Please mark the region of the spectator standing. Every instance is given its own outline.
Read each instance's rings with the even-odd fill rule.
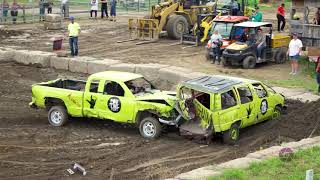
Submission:
[[[71,53],[71,57],[78,56],[78,37],[80,33],[81,30],[79,24],[74,21],[75,20],[74,17],[71,16],[70,18],[70,22],[68,26],[68,31],[69,41]]]
[[[318,89],[318,93],[320,93],[320,55],[317,60],[317,64],[316,69],[317,77]]]
[[[105,15],[108,20],[109,17],[107,7],[107,0],[101,0],[101,17],[103,20],[104,16]]]
[[[110,10],[111,21],[114,21],[115,23],[116,19],[116,4],[117,4],[116,0],[110,0],[110,7],[111,5]]]
[[[239,10],[239,6],[237,0],[232,0],[231,3],[231,15],[233,16],[237,16]]]
[[[90,4],[91,6],[90,16],[92,19],[93,13],[95,13],[95,20],[97,18],[98,4],[98,0],[91,0]]]
[[[256,7],[256,12],[252,17],[252,21],[255,22],[262,22],[262,20],[263,14],[260,12],[259,7]]]
[[[9,2],[8,4],[7,0],[4,0],[2,4],[1,5],[2,13],[1,11],[2,15],[2,18],[5,23],[6,21],[8,16],[9,6]]]
[[[61,0],[61,11],[63,15],[65,18],[68,17],[69,17],[69,9],[68,0]]]
[[[293,39],[290,41],[289,46],[287,53],[287,54],[290,58],[291,64],[291,68],[292,70],[290,74],[295,75],[298,73],[298,60],[299,60],[303,45],[300,39],[298,39],[298,35],[295,33],[293,33]]]
[[[39,16],[40,20],[39,18],[40,21],[44,21],[45,9],[45,0],[39,0],[39,8],[40,12]]]
[[[11,8],[11,13],[10,11],[13,23],[14,24],[16,24],[16,22],[18,14],[18,9],[21,8],[20,5],[15,1],[17,0],[13,0],[13,2]]]
[[[280,32],[283,32],[284,31],[285,23],[286,25],[285,16],[285,4],[283,3],[278,7],[277,12],[278,27],[278,31]],[[282,26],[281,24],[282,22]]]
[[[52,0],[48,0],[47,5],[47,12],[48,14],[52,14],[53,3]]]
[[[262,29],[259,28],[257,32],[258,32],[256,38],[257,53],[258,61],[262,60],[261,59],[261,57],[263,49],[265,49],[266,45],[266,36],[263,34]]]
[[[220,55],[221,51],[220,48],[222,43],[222,39],[223,40],[221,35],[220,35],[218,30],[215,30],[210,39],[211,43],[211,47],[213,52],[213,60],[212,64],[216,64],[219,65],[220,63]]]

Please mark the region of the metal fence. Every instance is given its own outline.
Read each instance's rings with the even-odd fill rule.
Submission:
[[[0,0],[0,24],[12,24],[14,18],[16,18],[15,23],[29,23],[38,22],[40,19],[40,15],[39,0],[18,0],[16,1],[19,6],[18,13],[16,17],[11,15],[13,0]],[[150,11],[152,6],[158,3],[161,0],[117,0],[116,9],[117,13],[145,12]],[[66,16],[74,16],[78,18],[84,18],[88,17],[91,9],[91,5],[90,4],[91,0],[69,0],[66,5],[67,11]],[[45,0],[45,14],[49,13],[48,12],[48,3],[53,2],[52,11],[53,14],[62,14],[62,5],[60,0]],[[98,13],[100,15],[101,8],[101,4],[99,4],[99,8]],[[108,13],[110,13],[110,6],[108,2]],[[9,8],[5,5],[8,4]]]

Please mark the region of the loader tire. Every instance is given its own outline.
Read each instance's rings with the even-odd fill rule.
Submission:
[[[246,69],[253,69],[256,65],[256,58],[253,56],[247,56],[243,61],[243,68]]]
[[[180,39],[183,34],[188,32],[188,29],[189,25],[187,20],[184,16],[180,15],[172,15],[174,16],[170,16],[169,20],[167,22],[166,28],[168,36],[173,39]]]
[[[239,139],[239,125],[236,123],[235,123],[231,125],[230,129],[224,132],[223,135],[223,142],[226,144],[231,145],[235,145]]]
[[[49,123],[53,126],[60,127],[58,126],[63,126],[68,120],[68,115],[67,111],[65,107],[60,105],[56,105],[58,106],[52,106],[48,112],[48,119]]]
[[[285,63],[286,59],[286,53],[282,50],[278,50],[280,51],[276,51],[276,53],[274,57],[275,63],[277,64],[281,64]]]
[[[149,116],[143,119],[142,120],[139,125],[139,130],[142,137],[149,139],[155,139],[159,137],[161,133],[162,129],[162,127],[159,121],[153,117],[151,116]]]

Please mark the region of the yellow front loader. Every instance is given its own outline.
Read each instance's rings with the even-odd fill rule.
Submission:
[[[129,19],[129,29],[130,35],[132,39],[151,40],[158,40],[160,35],[161,31],[166,31],[168,35],[171,39],[180,39],[184,33],[188,33],[191,28],[196,24],[197,20],[197,15],[204,13],[212,13],[214,6],[212,5],[198,5],[200,3],[192,4],[193,0],[184,0],[178,1],[168,0],[168,1],[152,6],[151,15],[145,18],[141,19]]]

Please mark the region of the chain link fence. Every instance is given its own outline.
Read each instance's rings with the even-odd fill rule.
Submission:
[[[0,24],[26,23],[30,23],[39,22],[40,18],[40,8],[43,7],[45,8],[45,14],[48,14],[48,8],[52,7],[52,14],[63,14],[65,17],[74,16],[78,18],[85,18],[89,17],[90,12],[91,8],[91,0],[70,0],[63,6],[60,0],[44,0],[44,4],[45,5],[41,6],[39,0],[17,0],[15,5],[13,0],[0,0]],[[150,11],[152,6],[158,4],[160,0],[116,0],[117,2],[116,7],[117,13],[122,13],[146,12]],[[98,14],[100,15],[101,11],[101,5],[99,2]],[[108,13],[110,13],[110,5],[108,0]],[[65,7],[65,12],[62,11],[63,7]],[[14,13],[14,12],[16,12],[16,17]]]

